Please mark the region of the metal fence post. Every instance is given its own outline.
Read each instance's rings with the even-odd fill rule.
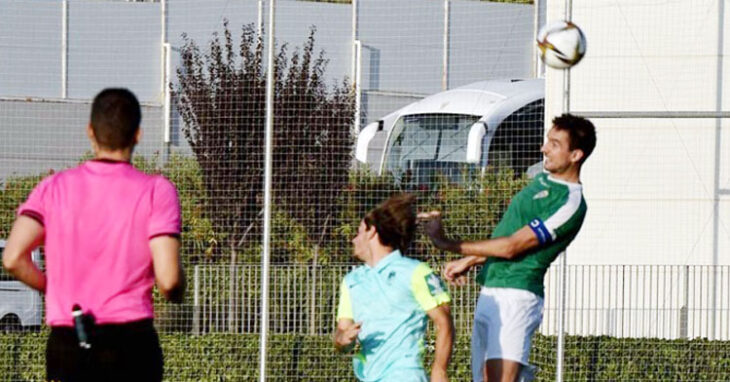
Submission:
[[[263,11],[263,0],[258,0],[257,5],[257,32],[259,37],[262,37],[263,33],[264,24],[263,19],[264,18]]]
[[[310,319],[309,330],[309,334],[312,335],[317,334],[315,333],[316,327],[316,308],[317,280],[317,264],[318,260],[319,246],[315,244],[314,249],[314,254],[313,261],[311,267],[311,278],[310,301],[310,309],[309,313]]]
[[[66,99],[68,96],[68,28],[69,14],[68,9],[69,7],[68,0],[62,0],[62,16],[61,39],[61,98]]]
[[[449,60],[450,48],[449,44],[450,36],[450,0],[444,0],[444,19],[443,42],[442,72],[442,91],[448,90],[449,84]]]
[[[232,253],[231,260],[229,267],[228,278],[229,285],[228,308],[227,317],[228,331],[232,333],[236,333],[238,328],[237,319],[237,307],[238,299],[237,294],[238,290],[237,279],[237,266],[236,262],[237,258],[237,252],[234,246],[231,249]]]
[[[200,291],[199,278],[199,265],[195,265],[194,270],[193,282],[194,287],[193,294],[193,315],[192,330],[194,335],[200,334],[200,306],[199,295]]]
[[[689,266],[685,265],[683,268],[683,284],[684,282],[683,304],[680,309],[679,326],[679,337],[684,339],[688,338],[688,317],[689,283]]]
[[[556,359],[556,382],[563,382],[564,355],[565,327],[567,284],[567,252],[564,251],[561,255],[560,289],[558,303],[558,338]]]
[[[563,251],[561,258],[562,271],[561,278],[561,287],[559,303],[559,326],[557,350],[556,375],[556,382],[563,382],[564,354],[564,348],[565,334],[564,334],[567,285],[567,251]],[[563,70],[563,113],[570,113],[570,68]],[[572,0],[565,0],[565,20],[570,21],[572,17]]]
[[[362,119],[362,86],[361,82],[362,72],[362,42],[357,39],[354,43],[356,58],[357,56],[354,81],[355,101],[355,106],[353,130],[355,134],[359,133]]]
[[[271,197],[273,142],[273,131],[274,113],[273,115],[275,57],[274,53],[275,45],[275,0],[269,0],[269,33],[267,40],[267,65],[266,100],[265,152],[264,181],[264,209],[262,261],[261,316],[261,322],[259,372],[259,382],[266,382],[267,340],[269,319],[269,271],[271,220]]]
[[[358,41],[359,32],[358,17],[358,0],[352,0],[351,5],[352,14],[351,15],[352,35],[351,40],[352,44],[351,61],[351,72],[350,76],[353,82],[356,81],[356,71],[358,58],[357,55],[356,41]]]
[[[718,306],[717,285],[717,267],[719,263],[719,249],[720,203],[721,181],[720,166],[721,168],[722,122],[720,119],[716,119],[715,125],[714,186],[713,211],[713,254],[711,288],[711,319],[709,336],[711,341],[716,339]],[[725,35],[725,1],[718,1],[718,31],[717,48],[716,83],[723,84],[724,63]],[[723,86],[717,86],[716,99],[716,109],[719,113],[723,108]]]
[[[542,0],[534,0],[534,10],[535,14],[534,16],[533,36],[536,40],[540,29],[541,14],[540,10],[542,6]],[[545,75],[540,71],[541,65],[541,61],[537,50],[535,50],[532,55],[533,64],[532,67],[533,73],[533,77],[537,78]]]

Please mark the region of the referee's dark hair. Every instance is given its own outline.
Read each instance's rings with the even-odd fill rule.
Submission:
[[[552,122],[554,127],[567,132],[570,139],[570,150],[580,149],[585,154],[580,162],[581,164],[588,158],[595,148],[596,142],[596,134],[594,125],[588,119],[570,114],[566,113],[554,118]]]
[[[416,228],[415,195],[405,193],[392,196],[377,207],[366,214],[364,221],[368,229],[374,226],[382,244],[404,252],[408,249],[413,239]]]
[[[115,150],[124,149],[133,146],[136,133],[139,129],[141,120],[141,112],[140,105],[136,97],[131,91],[121,88],[108,88],[101,91],[94,99],[91,111],[90,123],[98,144],[105,149]]]

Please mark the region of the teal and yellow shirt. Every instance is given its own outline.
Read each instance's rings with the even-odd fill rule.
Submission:
[[[363,265],[356,268],[345,276],[341,284],[337,319],[351,319],[356,322],[362,322],[361,331],[358,336],[360,349],[353,359],[354,372],[360,381],[427,381],[422,359],[424,347],[423,345],[427,323],[426,312],[442,304],[450,302],[450,297],[443,283],[427,264],[402,256],[400,251],[396,250],[384,258],[374,267]]]
[[[527,186],[514,197],[507,210],[492,234],[492,238],[509,236],[528,224],[538,238],[540,245],[515,259],[488,258],[477,278],[478,282],[484,286],[523,289],[544,297],[544,276],[549,266],[576,236],[583,222],[587,209],[580,184],[561,181],[553,178],[542,172]]]

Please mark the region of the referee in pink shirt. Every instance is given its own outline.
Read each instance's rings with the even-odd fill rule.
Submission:
[[[137,98],[127,89],[105,89],[94,98],[87,132],[96,157],[76,167],[51,175],[39,183],[20,207],[3,254],[3,266],[19,280],[45,294],[46,322],[51,328],[46,351],[46,372],[48,381],[161,381],[163,372],[163,359],[158,337],[153,325],[152,289],[155,283],[168,301],[181,302],[185,287],[184,275],[180,261],[180,240],[181,220],[179,199],[174,185],[162,176],[144,174],[130,164],[131,156],[140,136],[141,109]],[[31,260],[31,250],[43,243],[45,251],[45,274]],[[75,323],[73,310],[80,310],[83,315]]]

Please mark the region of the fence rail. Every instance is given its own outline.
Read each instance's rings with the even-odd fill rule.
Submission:
[[[604,335],[616,337],[645,337],[671,339],[701,337],[722,340],[730,339],[730,304],[724,290],[730,290],[730,266],[601,265],[568,265],[567,270],[566,333],[573,335]],[[310,266],[304,265],[271,265],[270,315],[270,332],[278,333],[329,334],[334,327],[340,279],[353,267],[348,265]],[[194,267],[193,314],[192,330],[197,333],[218,332],[257,333],[259,328],[260,299],[260,269],[258,265],[216,266],[199,266]],[[473,312],[479,289],[477,285],[471,284],[462,288],[451,287],[453,318],[458,331],[470,330]],[[545,311],[541,334],[557,335],[557,327],[560,266],[553,266],[545,276]],[[713,287],[718,291],[713,300]]]

